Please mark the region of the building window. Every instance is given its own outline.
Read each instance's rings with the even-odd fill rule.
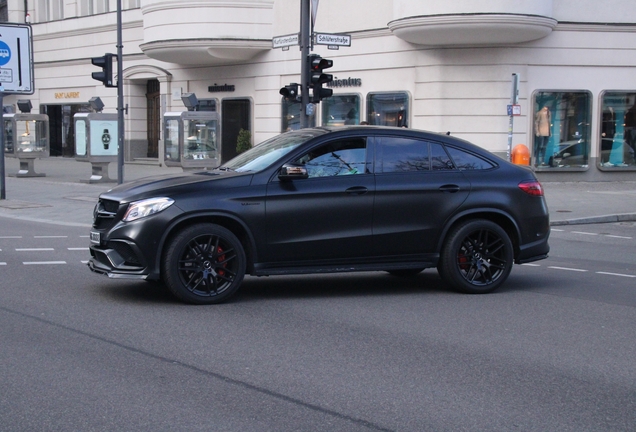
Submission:
[[[38,0],[37,5],[37,16],[38,22],[45,22],[49,21],[60,20],[64,18],[64,5],[63,0]]]
[[[6,22],[8,21],[8,17],[7,0],[0,0],[0,22]]]
[[[81,0],[79,3],[80,8],[79,15],[82,16],[87,16],[109,12],[109,0]]]
[[[329,126],[355,125],[360,124],[360,95],[335,95],[322,100],[322,125]]]
[[[599,158],[598,163],[600,168],[614,170],[628,167],[632,168],[636,167],[636,92],[604,92],[601,97],[602,110],[601,117]]]
[[[124,8],[128,9],[139,8],[140,6],[140,1],[142,0],[127,0],[126,7]]]
[[[587,169],[589,161],[591,124],[591,93],[586,91],[569,92],[539,91],[534,94],[533,141],[533,162],[536,167],[550,169]]]
[[[300,121],[300,109],[301,103],[293,101],[289,101],[283,98],[282,101],[282,119],[281,132],[285,132],[293,130],[298,130],[301,128]],[[314,115],[309,118],[309,127],[316,127],[316,120]]]
[[[396,92],[394,93],[369,93],[367,96],[367,120],[370,125],[392,126],[399,127],[408,127],[409,109],[409,95],[405,92]]]

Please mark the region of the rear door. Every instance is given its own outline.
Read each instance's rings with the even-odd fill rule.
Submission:
[[[456,168],[441,144],[419,139],[386,136],[376,138],[375,160],[376,190],[374,209],[374,250],[377,255],[395,256],[400,255],[428,254],[434,252],[442,229],[446,221],[466,199],[470,191],[470,184],[461,171]]]

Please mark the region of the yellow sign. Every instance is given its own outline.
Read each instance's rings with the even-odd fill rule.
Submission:
[[[78,91],[75,91],[71,92],[56,92],[55,95],[55,99],[76,99],[80,97],[80,92]]]

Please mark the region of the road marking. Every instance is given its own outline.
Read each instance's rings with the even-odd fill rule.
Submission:
[[[615,273],[607,272],[599,272],[601,271],[595,273],[599,274],[608,275],[624,277],[632,278],[636,278],[636,275],[631,275]]]
[[[68,247],[70,248],[66,248],[70,251],[87,251],[90,249],[87,247]]]
[[[0,266],[5,266],[8,264],[5,262],[0,262]]]
[[[568,268],[562,267],[552,266],[548,266],[548,268],[561,270],[579,272],[586,272],[589,270],[581,269]]]
[[[88,264],[88,260],[82,260],[81,263],[84,264]]]
[[[21,236],[0,236],[0,239],[20,239],[23,237]]]
[[[586,235],[590,235],[595,236],[599,234],[597,233],[583,232],[577,231],[572,231],[572,233]]]
[[[87,235],[81,235],[78,237],[83,238],[88,238],[91,236]]]
[[[21,252],[32,251],[54,251],[54,248],[16,248],[15,251]]]
[[[23,265],[58,265],[67,264],[66,261],[40,261],[36,262],[23,262]]]
[[[565,230],[559,229],[551,228],[551,231],[559,232],[563,232]]]
[[[46,239],[63,238],[68,238],[68,236],[34,236],[34,238],[39,239]]]
[[[632,237],[625,236],[611,235],[606,235],[606,237],[616,238],[623,239],[630,239],[630,240],[634,238]]]
[[[542,266],[540,264],[526,263],[525,263],[521,265],[525,266],[538,267]]]

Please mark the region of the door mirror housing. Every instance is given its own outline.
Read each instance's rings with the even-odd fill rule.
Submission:
[[[308,173],[306,168],[304,165],[298,164],[289,163],[282,166],[282,167],[279,173],[278,178],[283,181],[289,181],[299,179],[308,179]]]

